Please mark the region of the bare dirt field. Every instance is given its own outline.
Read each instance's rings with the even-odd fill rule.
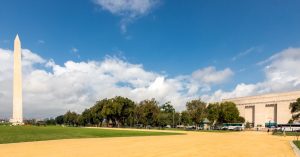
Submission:
[[[163,136],[141,137],[102,138],[82,139],[54,140],[50,141],[31,142],[10,144],[0,144],[0,157],[202,157],[282,157],[293,157],[295,156],[288,142],[294,138],[288,137],[273,136],[263,132],[239,132],[225,133],[203,132],[185,132],[187,135]]]

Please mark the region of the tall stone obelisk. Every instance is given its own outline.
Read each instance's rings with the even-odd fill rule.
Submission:
[[[21,51],[21,43],[18,35],[17,35],[14,41],[14,60],[13,79],[13,116],[11,122],[15,125],[21,125],[23,124],[22,105],[22,74]]]

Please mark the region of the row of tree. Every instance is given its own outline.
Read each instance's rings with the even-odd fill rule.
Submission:
[[[149,126],[154,127],[164,127],[168,125],[172,126],[183,125],[192,125],[199,126],[207,119],[211,125],[226,123],[244,123],[244,118],[239,116],[239,112],[235,104],[231,102],[214,103],[208,104],[199,99],[190,101],[186,103],[186,110],[178,113],[169,101],[161,105],[154,99],[141,101],[141,102],[137,104],[133,101],[124,97],[119,96],[110,99],[104,99],[96,102],[96,104],[89,108],[84,110],[81,114],[69,111],[63,115],[59,116],[54,119],[49,119],[47,123],[63,124],[73,126],[103,126],[103,125],[115,127],[145,127]]]

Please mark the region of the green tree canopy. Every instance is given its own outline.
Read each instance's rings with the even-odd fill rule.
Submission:
[[[115,97],[116,98],[111,99],[112,104],[115,111],[114,110],[115,115],[114,116],[117,123],[123,125],[125,124],[127,118],[128,119],[134,113],[135,103],[131,100],[130,99],[119,96]]]
[[[160,114],[161,112],[160,116],[164,115],[164,119],[165,117],[164,121],[166,124],[167,125],[171,125],[171,126],[175,127],[172,125],[176,125],[177,124],[176,120],[179,120],[179,116],[178,118],[175,112],[175,108],[172,106],[170,101],[169,101],[165,103],[161,106],[160,107]],[[158,118],[158,122],[162,120],[161,118]]]
[[[203,120],[205,119],[206,115],[206,103],[202,101],[200,100],[202,99],[197,99],[199,100],[192,100],[186,103],[187,110],[191,118],[192,122],[193,122],[198,125],[200,125]]]
[[[157,117],[157,122],[158,126],[163,127],[167,126],[165,125],[170,125],[172,122],[170,118],[169,113],[163,112],[159,112],[158,116]]]
[[[218,121],[221,123],[234,123],[239,121],[239,112],[236,106],[237,105],[232,102],[222,102],[220,105],[220,112]]]
[[[219,103],[212,103],[208,105],[206,111],[207,109],[207,119],[211,122],[209,123],[214,124],[218,121],[220,112],[220,107]]]
[[[78,116],[80,116],[75,112],[68,111],[64,116],[64,123],[68,125],[74,126],[77,125]]]
[[[103,99],[98,101],[91,107],[83,111],[80,115],[74,112],[69,111],[63,115],[56,117],[55,122],[57,124],[63,124],[75,126],[79,125],[82,126],[92,125],[101,126],[104,121],[107,125],[112,124],[113,127],[126,126],[133,126],[133,124],[141,124],[146,127],[147,125],[164,127],[167,125],[173,125],[175,126],[180,124],[187,125],[200,125],[206,117],[211,123],[213,125],[217,123],[233,123],[235,122],[244,123],[245,119],[239,116],[239,112],[235,104],[231,102],[213,103],[207,105],[207,104],[199,99],[193,100],[186,103],[186,110],[180,113],[175,111],[175,109],[169,101],[160,106],[158,102],[154,99],[141,101],[137,106],[133,101],[125,97],[118,96],[108,99]],[[298,112],[300,99],[298,99],[296,103],[291,103],[291,111]],[[54,120],[48,120],[48,124],[53,124]]]
[[[161,106],[160,105],[160,109],[162,112],[169,113],[173,113],[175,110],[176,109],[172,106],[170,101],[167,102]]]
[[[158,102],[154,99],[150,99],[152,100],[145,100],[139,103],[139,106],[138,104],[136,112],[138,119],[138,121],[144,125],[145,126],[149,125],[154,126],[157,121],[157,118],[160,111],[158,106]]]
[[[300,112],[299,114],[300,108],[300,98],[299,98],[295,101],[297,102],[294,102],[290,103],[290,107],[289,107],[291,111],[292,114],[294,114],[292,118],[292,121],[297,120],[300,118]]]
[[[181,114],[181,120],[182,124],[188,126],[186,125],[191,125],[192,123],[191,117],[189,113],[186,111],[182,111]]]
[[[78,118],[78,121],[79,125],[83,125],[84,126],[94,124],[93,121],[93,116],[91,110],[92,109],[85,109],[82,113]]]
[[[64,122],[64,115],[59,115],[61,116],[57,116],[55,119],[56,124],[62,125]]]
[[[101,100],[96,102],[96,104],[89,109],[91,118],[89,119],[92,125],[93,124],[99,126],[101,126],[104,119],[103,109],[104,107],[108,102],[108,100],[107,99],[103,99]],[[87,116],[89,116],[89,113],[87,113]]]

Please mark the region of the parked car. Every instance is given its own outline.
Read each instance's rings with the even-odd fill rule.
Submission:
[[[147,125],[146,128],[147,129],[151,129],[153,127],[151,125]]]
[[[171,128],[171,125],[166,125],[165,128]]]
[[[185,130],[196,130],[196,126],[187,126],[186,125]]]

